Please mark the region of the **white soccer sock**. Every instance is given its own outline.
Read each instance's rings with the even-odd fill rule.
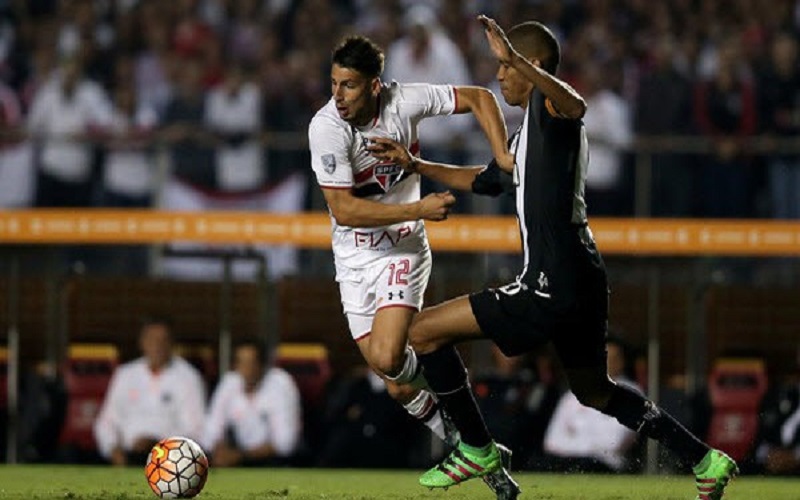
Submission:
[[[427,388],[427,383],[422,372],[422,368],[419,364],[415,351],[410,346],[406,346],[405,352],[405,356],[402,369],[394,376],[385,375],[387,379],[400,385],[408,384],[415,388]]]
[[[443,441],[448,442],[447,429],[445,426],[441,410],[435,398],[432,393],[426,390],[420,390],[416,397],[403,405],[410,415],[424,423],[433,433]]]

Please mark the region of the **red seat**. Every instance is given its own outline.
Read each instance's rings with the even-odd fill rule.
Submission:
[[[279,345],[276,358],[276,365],[284,369],[292,375],[297,384],[305,408],[319,408],[323,404],[326,387],[330,379],[331,369],[326,347],[320,344],[302,344],[289,343]]]
[[[70,346],[68,356],[64,369],[64,375],[68,401],[65,421],[60,438],[61,444],[85,450],[94,450],[96,446],[93,430],[94,423],[104,399],[112,375],[118,364],[118,351],[115,346],[104,344],[79,344]]]
[[[737,460],[743,460],[751,450],[757,436],[759,420],[758,414],[761,401],[767,389],[767,376],[764,361],[759,359],[720,359],[715,365],[709,379],[709,388],[712,406],[712,417],[709,429],[708,442],[712,447],[721,449]]]

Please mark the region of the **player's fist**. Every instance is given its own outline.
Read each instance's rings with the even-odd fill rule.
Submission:
[[[455,198],[449,191],[441,193],[433,193],[428,195],[419,201],[420,218],[425,220],[442,221],[446,219],[449,213],[450,208],[455,202]]]

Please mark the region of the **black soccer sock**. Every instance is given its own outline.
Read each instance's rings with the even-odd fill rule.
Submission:
[[[491,438],[476,402],[467,378],[467,372],[459,354],[454,346],[447,346],[431,353],[417,356],[425,370],[425,376],[431,390],[436,394],[440,404],[460,433],[462,442],[470,446],[481,448],[490,444]]]
[[[700,462],[710,449],[669,414],[639,393],[622,385],[616,385],[608,404],[603,412],[615,418],[621,423],[647,437],[658,441],[677,453],[679,457],[689,465],[693,466]]]

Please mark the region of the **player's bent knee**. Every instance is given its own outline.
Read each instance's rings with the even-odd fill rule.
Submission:
[[[373,367],[385,376],[396,376],[403,368],[405,356],[405,349],[394,349],[388,346],[382,346],[376,342],[371,348],[371,363]]]

